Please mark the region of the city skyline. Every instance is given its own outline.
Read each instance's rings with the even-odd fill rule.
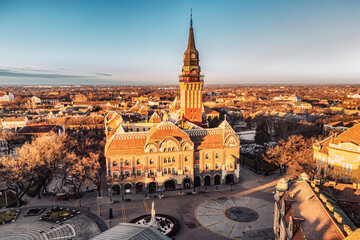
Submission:
[[[49,1],[1,1],[0,6],[0,29],[3,34],[0,41],[0,85],[16,84],[25,85],[122,84],[130,85],[149,84],[165,84],[176,85],[181,72],[182,58],[186,46],[190,17],[190,8],[193,8],[194,31],[202,69],[205,76],[205,84],[298,84],[356,84],[360,77],[360,70],[357,65],[360,60],[360,35],[356,23],[360,21],[360,16],[357,12],[360,3],[353,1],[342,2],[338,1],[322,2],[305,1],[300,4],[283,1],[227,1],[225,5],[217,1],[184,1],[177,3],[162,1],[148,2],[144,1],[120,2],[81,1],[71,2]]]

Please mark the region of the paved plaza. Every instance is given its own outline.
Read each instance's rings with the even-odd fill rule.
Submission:
[[[221,197],[207,200],[198,206],[195,212],[196,219],[205,228],[215,233],[225,237],[237,239],[271,239],[273,236],[272,225],[274,204],[270,202],[260,199],[252,197],[226,196],[228,197]]]
[[[179,221],[180,229],[174,237],[178,240],[197,240],[210,239],[223,240],[231,238],[238,239],[272,239],[270,230],[273,222],[273,194],[279,175],[265,176],[256,174],[242,167],[240,183],[233,186],[228,185],[204,187],[197,188],[195,194],[189,194],[194,190],[188,189],[182,193],[174,191],[164,193],[166,198],[158,199],[156,194],[145,197],[145,194],[117,195],[108,198],[106,186],[102,189],[103,197],[97,199],[96,192],[87,193],[80,199],[61,201],[56,201],[56,197],[45,197],[41,199],[27,198],[28,204],[20,210],[19,218],[13,223],[0,225],[0,239],[42,239],[43,234],[52,231],[58,233],[57,229],[68,234],[72,232],[69,227],[58,228],[62,225],[37,221],[38,217],[23,217],[22,215],[27,207],[36,206],[49,206],[73,207],[92,214],[87,216],[81,214],[72,220],[65,220],[64,225],[74,220],[78,220],[76,224],[82,222],[87,229],[87,221],[91,222],[88,227],[94,229],[94,235],[99,229],[92,225],[95,218],[101,217],[108,227],[112,227],[121,222],[128,222],[142,215],[150,214],[151,205],[154,200],[156,213],[170,215]],[[88,239],[88,236],[83,235],[78,231],[77,238],[73,237],[72,239]],[[39,234],[41,231],[40,237],[23,237],[26,235]],[[113,212],[113,218],[109,219],[109,211],[111,207]],[[201,216],[206,214],[215,216]],[[81,217],[85,217],[85,221],[82,221]],[[125,201],[122,201],[123,196]]]

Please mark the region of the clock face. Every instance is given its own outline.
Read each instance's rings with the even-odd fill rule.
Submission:
[[[195,58],[195,54],[192,54],[191,57],[194,58]]]

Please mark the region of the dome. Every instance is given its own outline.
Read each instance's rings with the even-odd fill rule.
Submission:
[[[279,180],[276,186],[276,188],[278,191],[285,192],[287,189],[288,191],[288,182],[283,178]]]

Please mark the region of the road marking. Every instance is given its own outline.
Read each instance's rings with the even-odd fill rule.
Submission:
[[[230,237],[234,229],[237,224],[236,222],[231,229],[228,235],[228,237]]]
[[[143,202],[144,206],[147,214],[150,214],[150,210],[149,209],[145,198],[144,197]]]
[[[124,201],[122,201],[121,204],[122,214],[123,222],[127,222],[125,208]]]

